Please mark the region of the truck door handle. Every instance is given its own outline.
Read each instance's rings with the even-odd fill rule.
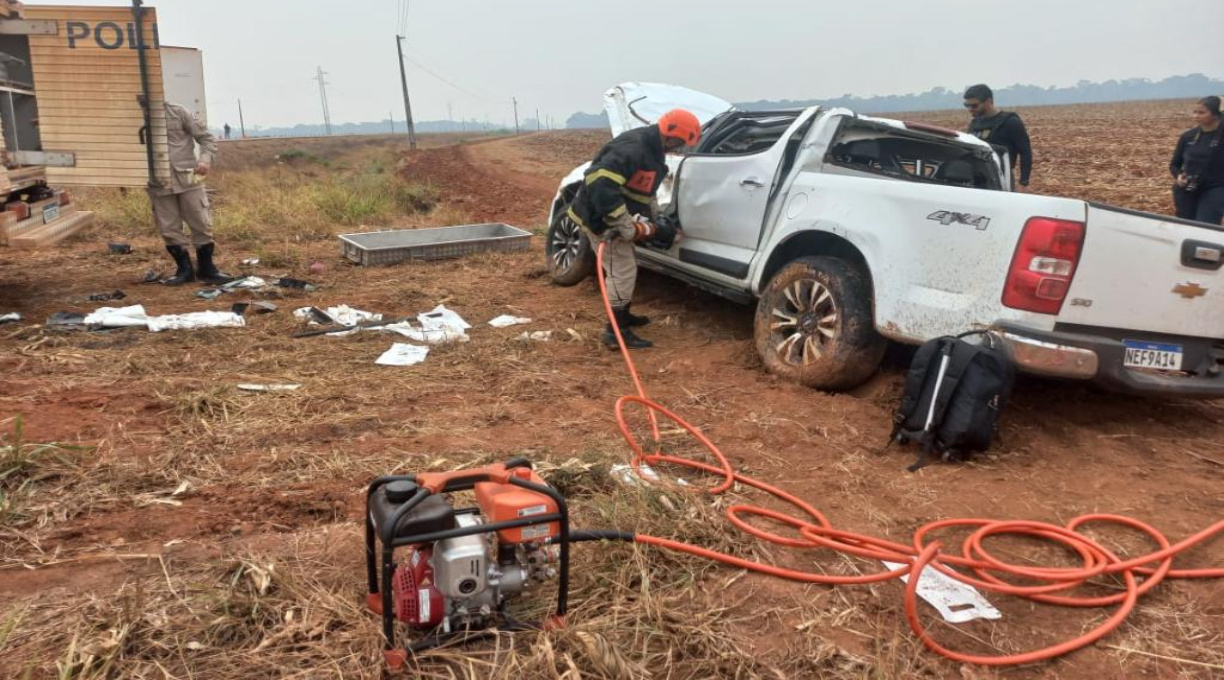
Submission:
[[[746,187],[761,188],[765,187],[764,183],[755,177],[749,177],[744,179],[740,182],[740,186]]]

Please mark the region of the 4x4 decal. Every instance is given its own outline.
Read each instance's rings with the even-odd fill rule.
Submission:
[[[990,222],[990,218],[980,215],[941,210],[931,213],[926,219],[936,221],[945,226],[955,223],[963,224],[975,227],[976,230],[983,231],[987,229]]]

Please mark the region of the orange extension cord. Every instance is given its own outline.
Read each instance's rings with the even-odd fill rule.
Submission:
[[[995,666],[1019,665],[1052,659],[1096,642],[1118,628],[1135,607],[1138,598],[1167,578],[1224,578],[1224,568],[1172,570],[1172,558],[1224,531],[1224,519],[1173,545],[1156,529],[1138,520],[1111,514],[1088,514],[1073,519],[1064,527],[1042,522],[953,519],[932,522],[916,530],[912,546],[836,529],[821,512],[797,497],[771,485],[736,472],[724,454],[695,427],[648,397],[615,319],[603,275],[604,242],[597,248],[597,271],[603,302],[638,394],[621,397],[614,407],[621,431],[633,454],[631,466],[641,477],[641,466],[668,463],[723,477],[720,483],[702,490],[713,495],[725,492],[737,482],[766,492],[802,511],[802,518],[752,505],[733,505],[726,510],[729,521],[744,532],[774,544],[795,548],[825,548],[866,558],[907,564],[895,570],[860,576],[832,576],[763,564],[678,541],[644,535],[635,535],[636,542],[699,556],[744,569],[800,582],[835,585],[867,584],[909,575],[905,596],[906,615],[913,632],[931,649],[954,661]],[[920,574],[928,566],[958,581],[991,592],[1022,597],[1038,602],[1074,607],[1119,605],[1116,612],[1094,630],[1059,644],[1020,654],[993,656],[966,654],[942,646],[926,631],[919,617],[917,589]],[[718,466],[657,452],[648,455],[630,430],[625,411],[627,405],[638,405],[649,413],[655,446],[660,442],[657,413],[695,437],[718,462]],[[1078,554],[1084,565],[1079,568],[1024,567],[1004,562],[990,554],[983,545],[987,536],[1024,535],[1057,543]],[[1160,548],[1154,552],[1125,561],[1076,529],[1088,523],[1113,523],[1144,533]],[[1060,595],[1098,576],[1120,574],[1126,585],[1125,593],[1099,597]],[[963,542],[959,555],[943,551],[941,541],[925,542],[929,534],[951,527],[977,527]],[[763,518],[793,528],[801,538],[787,538],[749,524],[749,517]],[[1002,576],[1038,581],[1045,585],[1021,586],[1006,582]],[[952,570],[957,566],[976,574],[976,578]]]

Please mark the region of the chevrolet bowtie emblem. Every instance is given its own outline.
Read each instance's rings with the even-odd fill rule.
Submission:
[[[1174,287],[1171,292],[1176,293],[1182,297],[1188,299],[1204,296],[1208,290],[1197,283],[1191,282],[1187,282]]]

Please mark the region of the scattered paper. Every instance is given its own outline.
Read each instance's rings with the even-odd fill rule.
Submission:
[[[552,337],[552,333],[551,329],[546,331],[524,332],[515,338],[520,341],[535,341],[544,342],[551,341]]]
[[[256,276],[246,276],[231,281],[221,286],[221,288],[228,290],[248,289],[255,290],[264,289],[269,287],[268,281]]]
[[[0,316],[0,324],[20,321],[22,317],[19,313],[7,313]]]
[[[465,332],[448,329],[429,330],[414,328],[409,321],[370,329],[377,331],[397,333],[411,340],[432,345],[438,345],[456,342],[469,342],[470,338]]]
[[[292,391],[300,388],[302,384],[238,384],[236,387],[241,390],[247,391],[258,392]]]
[[[205,311],[184,314],[156,316],[147,318],[148,329],[152,332],[160,332],[166,330],[193,330],[205,328],[242,327],[246,325],[243,317],[232,312]]]
[[[978,619],[999,619],[1003,616],[973,587],[946,576],[933,568],[923,569],[917,588],[917,594],[924,600],[937,609],[945,621],[952,623],[962,623]],[[896,570],[906,565],[892,562],[882,562],[890,570]],[[904,582],[908,582],[909,574],[900,577]]]
[[[443,305],[439,305],[432,311],[418,315],[418,321],[426,330],[442,330],[446,329],[463,332],[473,327],[456,313]]]
[[[635,471],[631,465],[625,464],[613,464],[610,469],[610,475],[622,483],[628,485],[637,485],[643,483],[643,480],[654,483],[661,481],[658,473],[649,466],[644,464],[639,466],[638,471]],[[687,486],[688,482],[683,479],[677,479],[676,483],[683,486]]]
[[[403,343],[394,343],[391,348],[378,358],[375,363],[379,365],[396,366],[410,366],[418,364],[424,361],[429,351],[429,347],[416,346]]]
[[[82,322],[86,325],[100,326],[111,328],[144,326],[148,325],[148,317],[142,305],[133,305],[121,308],[103,307],[85,316]]]
[[[502,328],[517,325],[524,325],[532,322],[531,318],[517,317],[510,315],[503,315],[490,320],[487,325],[497,328]]]

